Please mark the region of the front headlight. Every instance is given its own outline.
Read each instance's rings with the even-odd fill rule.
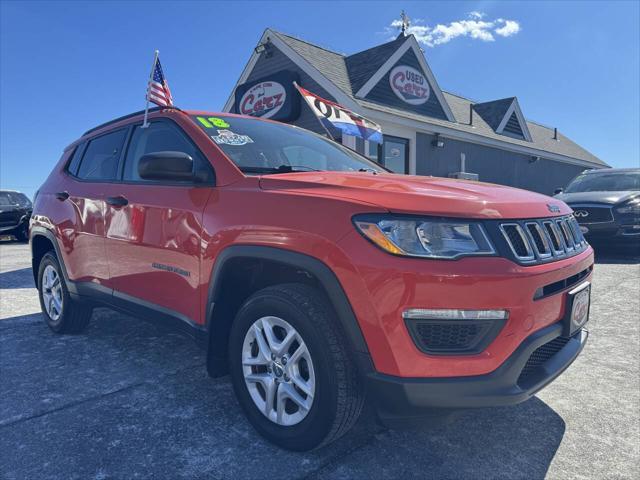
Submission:
[[[460,220],[444,220],[438,219],[366,215],[354,217],[354,224],[364,236],[382,249],[392,254],[439,259],[453,259],[464,256],[483,255],[493,255],[495,251],[482,226],[479,222]]]
[[[616,208],[616,212],[623,214],[640,214],[640,196],[624,203],[622,206]]]

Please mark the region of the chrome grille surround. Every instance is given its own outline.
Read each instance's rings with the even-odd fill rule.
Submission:
[[[546,220],[542,222],[548,237],[551,241],[552,254],[556,256],[560,256],[564,254],[564,248],[561,234],[556,223],[550,220]]]
[[[522,261],[535,261],[535,255],[531,247],[529,240],[522,227],[519,223],[513,223],[503,223],[500,225],[500,229],[509,246],[516,257]],[[522,250],[524,247],[524,253]]]
[[[526,222],[525,226],[533,247],[539,258],[545,259],[552,256],[552,251],[550,246],[551,240],[544,232],[543,226],[537,222]]]
[[[561,217],[547,218],[531,220],[521,220],[504,222],[500,223],[500,231],[518,262],[528,264],[533,264],[562,259],[576,254],[586,249],[588,245],[581,231],[578,223],[573,214]],[[524,244],[520,243],[520,239]]]

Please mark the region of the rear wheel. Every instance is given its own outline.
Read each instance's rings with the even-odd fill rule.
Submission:
[[[38,273],[38,286],[41,308],[47,325],[56,333],[78,333],[84,330],[89,322],[92,311],[91,307],[71,299],[64,279],[60,265],[56,257],[52,252],[48,252],[43,257],[40,263]]]
[[[342,334],[334,320],[332,310],[321,293],[307,285],[286,284],[266,288],[252,295],[240,309],[232,326],[229,349],[232,382],[239,402],[253,426],[270,441],[284,448],[301,451],[317,448],[340,437],[352,427],[362,410],[363,398],[361,383]]]

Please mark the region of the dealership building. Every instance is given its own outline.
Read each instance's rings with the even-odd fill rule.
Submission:
[[[289,123],[323,134],[325,130],[294,87],[293,82],[318,95],[341,105],[381,125],[384,136],[383,145],[330,130],[331,135],[339,141],[396,172],[410,174],[468,178],[514,186],[549,194],[584,170],[609,167],[604,162],[553,128],[527,120],[516,97],[478,102],[441,90],[414,36],[401,34],[394,40],[361,52],[344,55],[267,28],[259,41],[224,107],[224,111],[253,115]]]

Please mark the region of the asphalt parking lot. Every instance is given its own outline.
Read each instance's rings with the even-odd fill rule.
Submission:
[[[189,338],[106,309],[97,309],[86,333],[75,336],[56,336],[43,323],[30,269],[28,245],[4,243],[0,247],[0,477],[4,479],[75,478],[320,478],[324,479],[359,478],[640,478],[640,257],[599,254],[593,287],[591,337],[582,355],[564,375],[533,399],[519,406],[469,412],[447,425],[390,432],[365,417],[349,435],[329,447],[312,453],[296,454],[280,450],[261,440],[244,418],[236,402],[228,378],[208,379],[204,366],[204,353]]]

